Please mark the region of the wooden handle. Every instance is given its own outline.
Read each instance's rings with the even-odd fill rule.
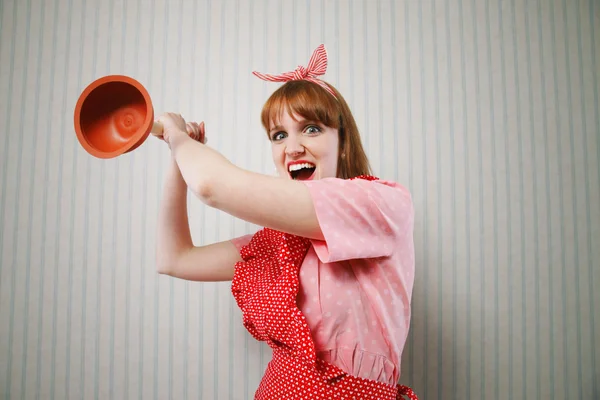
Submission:
[[[163,127],[162,123],[155,121],[153,124],[151,131],[151,132],[154,136],[161,137],[163,136]]]

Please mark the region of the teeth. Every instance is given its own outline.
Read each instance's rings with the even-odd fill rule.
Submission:
[[[290,165],[288,168],[289,172],[296,171],[297,171],[304,168],[314,168],[315,166],[315,165],[308,163],[301,163],[303,164],[298,164]]]

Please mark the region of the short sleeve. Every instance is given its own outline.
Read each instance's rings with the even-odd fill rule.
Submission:
[[[378,180],[371,181],[362,179],[347,180],[336,178],[327,178],[313,181],[303,181],[309,190],[324,239],[311,241],[320,260],[327,263],[353,259],[383,257],[390,256],[413,227],[414,216],[412,201],[409,191],[401,185],[390,181]]]
[[[238,237],[234,238],[230,240],[234,245],[237,249],[239,253],[240,252],[242,248],[250,242],[253,236],[253,234],[248,234]]]

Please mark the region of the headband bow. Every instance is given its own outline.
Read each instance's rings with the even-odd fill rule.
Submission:
[[[317,77],[325,74],[327,67],[327,54],[324,45],[320,44],[314,51],[308,63],[307,67],[299,66],[293,71],[288,72],[278,75],[265,74],[254,71],[253,74],[263,80],[273,82],[286,82],[294,80],[306,80],[318,84],[334,96],[336,96],[332,89],[323,81]]]

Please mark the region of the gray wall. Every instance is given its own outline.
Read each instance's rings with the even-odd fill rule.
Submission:
[[[2,0],[0,10],[0,399],[39,398],[250,399],[270,358],[270,351],[245,333],[228,284],[188,283],[155,274],[154,253],[158,200],[169,155],[163,144],[151,138],[136,151],[111,160],[98,160],[85,153],[76,140],[72,121],[76,98],[87,84],[105,74],[127,74],[141,81],[151,94],[156,112],[179,111],[187,118],[206,121],[210,144],[241,167],[274,175],[267,141],[259,123],[260,106],[277,86],[252,77],[251,70],[276,74],[306,63],[315,46],[325,43],[331,60],[326,79],[338,87],[352,106],[377,176],[401,181],[413,191],[416,208],[417,271],[412,328],[403,359],[402,382],[411,385],[423,399],[599,399],[600,265],[600,112],[599,107],[600,5],[592,0],[285,1],[127,0]],[[190,197],[193,238],[199,245],[252,232],[256,228],[208,208]]]

